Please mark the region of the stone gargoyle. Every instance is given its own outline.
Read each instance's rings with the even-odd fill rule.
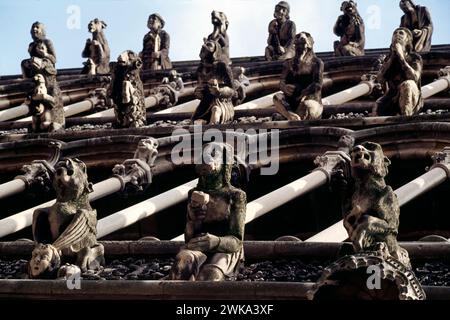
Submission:
[[[84,272],[88,270],[98,270],[104,263],[104,247],[97,242],[97,215],[90,205],[89,200],[89,193],[93,191],[92,186],[88,181],[86,165],[78,159],[64,159],[56,164],[53,185],[57,195],[56,203],[48,208],[37,209],[33,215],[32,229],[34,240],[37,245],[33,252],[32,258],[29,264],[29,278],[50,278],[55,275],[64,255],[76,254],[76,265]]]

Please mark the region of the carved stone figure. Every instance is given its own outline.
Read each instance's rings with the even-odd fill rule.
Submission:
[[[245,192],[232,186],[230,182],[233,163],[233,150],[229,145],[220,143],[210,143],[205,146],[204,153],[204,163],[197,165],[196,169],[199,179],[198,186],[189,192],[185,236],[186,244],[177,256],[171,271],[171,280],[179,280],[220,281],[232,276],[238,271],[244,257],[243,246],[246,206],[246,196]]]
[[[180,93],[184,90],[184,83],[182,77],[178,74],[176,70],[173,69],[169,71],[169,76],[162,79],[161,85],[151,89],[150,91],[150,95],[155,94],[162,94],[164,98],[159,102],[159,107],[165,108],[169,108],[177,104],[179,97]]]
[[[55,81],[53,87],[47,88],[46,80],[42,74],[36,74],[33,78],[35,88],[29,93],[25,102],[29,107],[30,113],[32,117],[31,131],[35,133],[46,132],[51,132],[63,129],[65,121],[64,116],[64,110],[59,88]]]
[[[43,74],[45,77],[50,76],[56,76],[56,71],[55,67],[56,61],[56,55],[52,41],[46,38],[46,33],[44,24],[40,22],[34,22],[30,31],[33,42],[29,43],[28,51],[30,55],[30,59],[23,60],[21,64],[23,76],[25,78],[32,78],[39,73]]]
[[[422,108],[424,103],[421,91],[421,78],[423,67],[423,62],[421,56],[413,51],[413,35],[407,28],[399,28],[394,31],[390,53],[386,58],[377,77],[378,82],[384,86],[385,94],[378,100],[374,114],[381,116],[387,116],[400,114],[406,116],[411,116],[418,113]]]
[[[234,107],[232,101],[235,94],[232,71],[227,62],[223,61],[222,48],[218,42],[210,40],[206,40],[201,50],[200,55],[201,61],[197,71],[198,84],[195,90],[195,96],[201,101],[194,113],[192,120],[196,123],[221,124],[232,121],[234,117]]]
[[[343,205],[344,225],[353,244],[354,253],[340,259],[326,268],[318,281],[308,293],[308,298],[316,300],[424,300],[426,296],[420,284],[411,269],[408,252],[399,246],[397,239],[399,223],[400,209],[397,198],[391,187],[386,184],[384,179],[388,173],[389,160],[384,155],[381,146],[374,143],[367,142],[353,148],[351,152],[351,175],[352,179],[348,179],[347,192]]]
[[[143,66],[143,70],[159,70],[172,69],[172,64],[169,57],[170,37],[166,31],[162,30],[165,25],[164,19],[159,14],[155,13],[149,16],[147,25],[150,30],[145,36],[143,40],[143,49],[140,55],[142,59]]]
[[[410,268],[410,263],[407,251],[399,246],[397,242],[398,229],[399,225],[400,208],[397,197],[391,187],[386,184],[384,179],[388,173],[389,159],[384,156],[381,146],[377,144],[368,142],[357,146],[352,150],[351,155],[352,160],[351,165],[354,182],[354,189],[346,200],[344,207],[344,225],[354,246],[356,252],[365,251],[373,251],[381,243],[385,243],[391,256],[392,256]]]
[[[428,52],[431,50],[431,46],[433,30],[433,24],[431,18],[430,12],[426,7],[414,4],[413,0],[400,0],[400,7],[405,14],[402,16],[400,26],[408,29],[412,32],[413,36],[413,51],[418,52]]]
[[[275,7],[274,18],[276,18],[269,23],[268,32],[269,30],[268,45],[265,51],[265,56],[267,61],[285,60],[293,58],[295,54],[295,46],[296,26],[294,22],[290,20],[289,13],[290,15],[290,5],[285,1],[280,1]]]
[[[364,55],[365,39],[365,26],[362,17],[359,15],[356,2],[351,0],[349,1],[344,1],[341,6],[342,15],[338,17],[337,21],[334,27],[334,33],[340,37],[340,41],[335,41],[334,46],[335,56],[360,56]]]
[[[313,120],[322,118],[323,106],[321,102],[321,93],[323,82],[323,75],[324,65],[321,59],[316,56],[313,49],[314,40],[309,33],[303,32],[296,36],[295,42],[296,50],[295,57],[286,61],[284,65],[281,77],[280,88],[282,92],[274,95],[274,104],[278,112],[288,120]]]
[[[236,91],[235,97],[233,99],[233,105],[236,106],[241,104],[246,98],[246,93],[247,89],[250,85],[250,81],[246,75],[245,74],[245,68],[241,67],[235,67],[233,69],[234,87]]]
[[[55,175],[53,179],[53,183],[57,196],[55,204],[48,208],[38,209],[33,214],[32,230],[34,239],[37,244],[30,262],[30,277],[35,278],[45,276],[48,272],[53,273],[59,267],[62,255],[66,252],[74,252],[77,257],[76,264],[82,271],[98,269],[104,262],[104,250],[102,245],[97,242],[96,235],[97,216],[96,211],[91,208],[89,201],[89,194],[92,190],[92,184],[88,183],[86,165],[78,159],[64,159],[55,166]]]
[[[145,99],[143,85],[139,74],[142,67],[142,61],[133,51],[127,50],[120,55],[113,67],[112,80],[109,90],[109,97],[113,100],[116,119],[115,126],[121,128],[134,128],[141,127],[146,125],[146,116]]]
[[[82,53],[82,57],[88,59],[84,64],[85,66],[82,71],[82,74],[96,75],[97,74],[108,74],[110,70],[109,68],[110,56],[110,49],[107,41],[103,31],[107,26],[105,22],[96,18],[88,23],[88,29],[91,34],[92,32],[92,39],[87,39],[85,47]]]
[[[213,11],[211,14],[212,23],[214,28],[212,33],[208,36],[207,40],[214,41],[218,43],[222,48],[222,56],[221,60],[228,64],[231,64],[230,56],[229,51],[229,39],[227,31],[229,24],[228,20],[226,16],[223,12]]]

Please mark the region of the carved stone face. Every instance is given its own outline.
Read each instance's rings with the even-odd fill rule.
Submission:
[[[86,167],[84,163],[77,159],[66,159],[59,162],[55,167],[55,175],[53,181],[53,185],[56,191],[58,200],[64,202],[77,199],[83,194],[89,190],[89,185],[87,179],[87,172]]]
[[[155,32],[161,30],[162,28],[162,24],[161,20],[156,17],[156,16],[153,15],[149,17],[147,25],[149,29]]]
[[[352,1],[345,1],[342,5],[342,10],[345,14],[350,15],[352,16],[356,14],[357,10],[357,8],[356,3],[355,3]]]
[[[29,271],[32,278],[37,278],[50,268],[53,268],[52,264],[52,260],[54,260],[54,254],[56,254],[55,250],[49,245],[44,245],[40,244],[34,249],[32,253],[32,257],[29,263]]]
[[[132,51],[128,50],[121,53],[117,60],[118,64],[124,67],[135,68],[140,68],[142,65],[141,59]]]
[[[388,158],[384,156],[381,146],[377,144],[368,142],[362,145],[359,145],[353,148],[351,155],[352,163],[351,161],[352,170],[354,174],[359,175],[359,173],[370,173],[375,175],[379,177],[384,177],[387,175],[390,162]]]
[[[219,48],[218,47],[217,42],[208,40],[203,45],[200,53],[200,57],[201,61],[212,62],[216,60],[219,56],[217,52]]]
[[[297,35],[295,39],[295,43],[296,49],[302,52],[308,49],[313,49],[314,40],[313,39],[311,35],[305,32],[301,32],[301,33]]]
[[[213,25],[217,26],[221,26],[226,30],[228,26],[228,21],[226,15],[222,12],[218,11],[214,11],[211,13],[212,23]]]
[[[223,166],[232,164],[233,162],[231,149],[226,149],[228,146],[220,143],[210,143],[205,146],[203,150],[203,159],[202,164],[198,164],[196,167],[196,171],[198,175],[210,178],[218,178],[222,176]]]
[[[408,0],[401,0],[399,5],[400,5],[401,10],[405,13],[411,12],[414,11],[414,7],[412,3]]]
[[[31,35],[34,40],[38,39],[42,39],[45,38],[45,25],[39,22],[35,22],[32,26],[30,31]]]
[[[404,47],[411,46],[412,44],[412,39],[413,41],[412,35],[410,31],[404,28],[399,28],[394,31],[392,39],[392,44],[400,44]]]
[[[106,27],[106,23],[97,19],[93,19],[95,20],[91,20],[88,25],[88,31],[91,33],[99,32]]]
[[[288,19],[289,11],[286,7],[278,5],[275,8],[274,14],[274,18],[281,21],[281,20]]]

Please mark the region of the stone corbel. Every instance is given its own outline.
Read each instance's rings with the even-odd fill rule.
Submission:
[[[125,195],[143,192],[152,182],[152,174],[151,169],[153,166],[158,154],[158,141],[153,138],[148,138],[140,141],[139,143],[133,159],[126,160],[121,164],[115,166],[113,170],[114,176],[120,180],[122,186],[121,190]]]

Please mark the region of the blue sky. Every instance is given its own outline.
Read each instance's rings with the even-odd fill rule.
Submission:
[[[263,55],[267,36],[267,26],[273,15],[273,9],[278,0],[57,0],[0,0],[0,37],[2,41],[2,53],[0,57],[0,75],[20,73],[20,61],[28,57],[27,48],[31,38],[29,32],[31,24],[35,21],[42,21],[47,26],[47,35],[54,43],[58,59],[57,68],[81,67],[82,63],[81,52],[88,37],[87,24],[92,19],[98,17],[107,23],[106,35],[111,47],[112,59],[116,59],[121,52],[128,49],[138,52],[142,49],[142,38],[148,30],[146,26],[148,15],[154,12],[160,13],[166,20],[166,29],[171,36],[171,57],[173,61],[197,59],[203,37],[207,36],[212,30],[210,15],[212,10],[225,11],[229,21],[230,51],[232,57]],[[339,12],[341,0],[291,0],[291,19],[295,21],[298,31],[306,30],[314,35],[317,51],[331,51],[336,37],[331,32]],[[397,0],[358,0],[359,10],[366,23],[367,48],[387,47],[393,30],[398,26],[402,12],[399,8]],[[450,23],[449,18],[450,0],[417,0],[415,1],[430,8],[435,26],[433,44],[450,43]]]

